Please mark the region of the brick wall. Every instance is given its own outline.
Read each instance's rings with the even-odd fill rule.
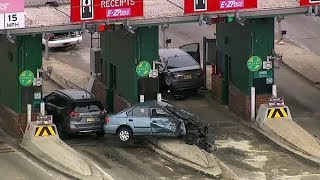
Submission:
[[[27,121],[27,117],[26,113],[19,114],[6,107],[2,105],[0,105],[0,125],[1,129],[5,131],[7,134],[15,138],[22,138],[23,136],[22,130],[23,131],[24,131],[26,127]],[[33,111],[32,115],[32,119],[34,119],[37,117],[37,113]]]
[[[114,95],[114,107],[115,113],[117,113],[127,108],[131,105],[128,101],[121,97],[117,95]]]
[[[231,84],[229,86],[229,106],[230,110],[246,120],[250,121],[250,117],[251,115],[250,110],[251,112],[251,106],[250,101],[251,103],[251,97],[242,92],[237,88]],[[256,113],[257,113],[260,106],[260,104],[262,104],[267,103],[269,99],[271,96],[271,94],[264,94],[262,95],[256,95]]]
[[[212,87],[211,94],[212,98],[221,103],[222,103],[222,81],[223,79],[217,75],[212,75]]]
[[[243,118],[247,120],[250,120],[250,96],[247,96],[237,88],[231,84],[229,86],[229,106],[230,110]]]
[[[106,107],[107,103],[107,89],[105,85],[101,82],[99,82],[95,81],[92,89],[92,93],[96,96],[98,100],[100,100],[104,107]]]

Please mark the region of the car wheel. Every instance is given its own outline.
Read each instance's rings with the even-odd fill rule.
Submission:
[[[99,137],[104,137],[105,136],[105,132],[103,131],[98,131],[100,132],[96,132],[96,135]]]
[[[185,142],[190,145],[196,144],[198,140],[198,132],[195,130],[191,130],[187,131],[187,132],[184,139],[185,139]]]
[[[130,129],[126,127],[122,127],[118,132],[118,134],[117,134],[120,140],[120,141],[124,142],[128,142],[130,141],[132,137],[132,133]]]
[[[61,140],[67,139],[68,135],[64,132],[63,133],[61,125],[58,125],[57,128],[58,133]]]

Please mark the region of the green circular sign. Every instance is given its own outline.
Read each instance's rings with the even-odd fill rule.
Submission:
[[[19,77],[19,82],[20,80],[21,85],[25,86],[29,86],[29,85],[33,84],[34,76],[34,75],[30,70],[26,70],[22,72]]]
[[[143,77],[148,76],[151,69],[151,64],[150,66],[149,62],[145,61],[141,61],[136,67],[136,72],[139,76]]]
[[[262,66],[262,59],[258,56],[252,56],[247,62],[247,66],[249,70],[254,72],[260,70],[260,69]]]

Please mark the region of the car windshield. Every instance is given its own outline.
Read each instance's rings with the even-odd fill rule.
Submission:
[[[171,57],[167,58],[167,68],[169,69],[185,67],[198,65],[198,64],[191,56],[187,55],[181,55],[183,56],[179,56]]]
[[[172,105],[167,105],[166,108],[169,112],[178,117],[185,119],[195,118],[196,117],[192,114],[182,109]]]
[[[99,112],[103,110],[103,108],[101,104],[102,103],[96,102],[79,102],[81,103],[77,103],[75,108],[74,109],[75,112],[82,113],[95,112]]]

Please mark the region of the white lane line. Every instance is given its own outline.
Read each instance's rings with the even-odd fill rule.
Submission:
[[[167,166],[164,166],[167,168],[171,171],[173,172],[174,171],[171,167]]]

